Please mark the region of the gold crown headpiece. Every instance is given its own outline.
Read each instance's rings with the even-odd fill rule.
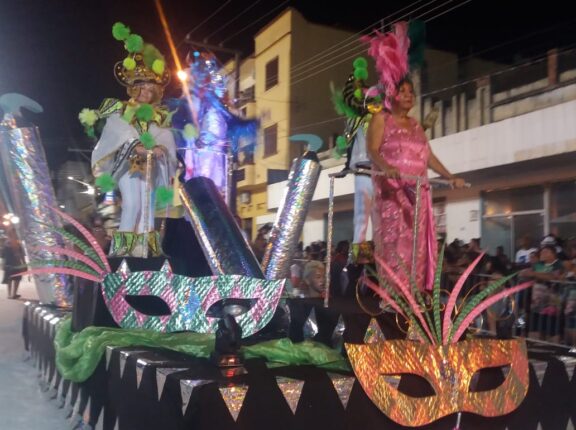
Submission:
[[[141,36],[131,33],[130,29],[122,23],[118,22],[112,27],[112,32],[115,39],[124,42],[124,47],[128,51],[128,55],[124,60],[117,63],[114,68],[114,74],[119,83],[125,86],[131,86],[141,83],[154,83],[165,87],[170,82],[170,75],[166,69],[164,56],[160,52],[154,45],[144,42]]]

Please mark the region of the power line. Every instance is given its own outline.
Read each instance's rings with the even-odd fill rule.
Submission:
[[[292,76],[294,80],[290,84],[294,85],[304,81],[307,79],[317,75],[335,66],[351,59],[362,53],[367,49],[363,48],[360,52],[356,49],[353,54],[341,60],[334,63],[328,64],[328,66],[316,71],[313,73],[306,73],[295,74]],[[461,3],[450,9],[451,11],[457,7],[461,7],[472,0],[466,0]],[[441,5],[435,8],[436,9],[454,1],[455,0],[448,0]],[[422,17],[431,11],[427,11],[416,17],[415,19]],[[436,16],[429,18],[429,20],[433,20]],[[445,11],[440,13],[441,14],[445,14]],[[353,50],[348,51],[352,52]]]
[[[366,31],[385,20],[389,20],[394,16],[412,6],[419,3],[424,0],[417,0],[409,5],[371,24],[360,31],[335,44],[331,47],[327,48],[325,53],[318,54],[292,67],[293,72],[309,65],[309,63],[313,63],[321,59],[332,55],[336,52],[352,44],[357,43],[359,36]],[[396,19],[399,20],[407,16],[411,13],[439,0],[430,0],[430,1],[408,13]]]
[[[290,0],[285,0],[280,4],[275,7],[259,18],[243,28],[235,33],[224,39],[219,43],[222,44],[226,42],[235,37],[263,19],[269,15],[273,13],[278,9],[289,3]]]
[[[295,73],[293,77],[298,78],[308,73],[312,70],[322,67],[332,62],[332,58],[315,65],[308,69]],[[427,3],[399,17],[398,20],[408,17],[416,11],[421,9],[437,1],[438,0],[432,0]],[[415,19],[417,19],[428,14],[429,13],[454,1],[455,0],[446,0],[445,2],[438,6],[429,10],[425,11],[416,17]],[[361,33],[357,33],[350,37],[356,39],[346,44],[345,47],[354,44],[355,45],[358,43],[358,37]],[[358,49],[358,46],[355,46],[353,48],[348,48],[346,52],[340,53],[337,57],[347,54]],[[335,53],[331,52],[328,54],[332,55]],[[472,1],[468,0],[465,2]],[[363,52],[366,50],[364,48]]]
[[[189,36],[212,18],[226,6],[233,0],[227,0],[226,2],[219,7],[210,15],[199,24],[190,31],[188,33],[187,37]]]
[[[206,35],[205,40],[208,40],[213,36],[234,22],[243,15],[263,0],[255,0],[251,5],[244,9],[241,13],[237,15],[226,23],[218,28],[218,29],[214,31],[207,36]]]

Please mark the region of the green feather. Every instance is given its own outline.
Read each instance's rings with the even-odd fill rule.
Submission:
[[[433,305],[434,325],[437,338],[440,343],[442,343],[442,331],[441,322],[440,301],[441,279],[443,262],[445,250],[445,242],[441,249],[440,255],[439,255],[435,274],[434,278],[433,291]]]
[[[155,147],[156,143],[154,138],[149,132],[145,132],[140,135],[140,141],[147,150],[151,150]]]
[[[110,173],[103,173],[97,177],[95,181],[95,185],[100,188],[102,192],[106,193],[114,190],[116,186],[116,182]]]
[[[130,34],[125,41],[125,47],[128,52],[133,53],[141,52],[143,48],[144,43],[142,37],[136,34]]]
[[[435,336],[437,340],[441,343],[441,334],[436,332],[435,332],[433,324],[429,314],[426,310],[426,304],[423,297],[421,292],[417,285],[415,280],[409,272],[404,262],[396,252],[394,257],[398,260],[400,268],[401,268],[409,280],[411,287],[413,293],[419,305],[422,309],[422,313],[424,316],[429,329],[431,333]]]
[[[172,203],[174,197],[174,193],[173,189],[163,186],[159,186],[161,187],[156,188],[155,194],[156,202],[156,206],[161,209],[163,209]]]
[[[424,63],[425,57],[426,24],[420,20],[414,20],[409,23],[408,34],[410,40],[409,59],[410,68],[413,69],[419,68]]]
[[[76,236],[63,228],[57,227],[42,222],[38,222],[50,230],[59,234],[65,239],[69,241],[72,244],[78,247],[85,255],[89,257],[97,264],[103,269],[105,269],[104,263],[100,258],[94,249],[87,243],[80,239]]]
[[[63,260],[49,259],[48,260],[34,261],[30,262],[30,266],[43,268],[44,267],[55,267],[68,268],[78,270],[82,272],[96,277],[100,277],[100,275],[93,269],[87,265],[81,262]]]
[[[471,311],[477,306],[486,298],[491,295],[499,288],[507,282],[512,279],[518,274],[515,273],[508,276],[497,280],[488,285],[485,289],[468,300],[468,302],[462,305],[462,309],[459,313],[452,327],[449,337],[449,341],[450,341],[462,322]]]
[[[137,109],[135,113],[136,118],[141,121],[148,122],[152,120],[154,113],[154,108],[149,104],[141,104]]]
[[[113,25],[112,29],[112,33],[114,38],[119,41],[123,41],[127,39],[130,34],[130,29],[122,23],[118,22]]]
[[[351,118],[355,118],[359,116],[354,109],[347,105],[345,101],[343,96],[342,91],[336,90],[332,84],[331,87],[331,91],[332,101],[335,109],[338,114]]]
[[[164,56],[161,53],[155,46],[149,43],[145,43],[142,51],[143,61],[147,67],[152,69],[153,65],[156,60],[160,60],[165,62]]]
[[[411,308],[405,300],[405,299],[399,296],[393,287],[392,287],[386,282],[382,282],[383,286],[394,301],[402,310],[406,316],[409,320],[412,327],[418,332],[422,339],[427,339],[428,337],[422,327],[420,322],[413,312]],[[371,267],[367,266],[367,269],[370,275],[379,279],[380,279],[376,272]]]

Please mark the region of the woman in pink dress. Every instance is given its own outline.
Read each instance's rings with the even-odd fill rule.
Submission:
[[[406,77],[398,84],[394,93],[387,96],[391,111],[374,114],[369,125],[367,136],[368,151],[375,169],[385,172],[386,176],[373,176],[374,187],[373,224],[376,253],[400,278],[404,282],[409,284],[412,269],[413,240],[416,239],[415,281],[419,289],[431,289],[437,257],[437,246],[431,200],[430,186],[427,179],[427,169],[430,168],[443,177],[451,180],[454,187],[464,187],[464,181],[453,176],[434,155],[421,125],[408,115],[414,104],[414,91],[412,83]],[[408,175],[421,177],[420,201],[417,236],[413,238],[416,197],[416,180],[404,178]]]

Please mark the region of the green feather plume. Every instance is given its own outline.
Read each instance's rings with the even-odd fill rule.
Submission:
[[[141,104],[137,109],[135,113],[136,118],[141,121],[148,122],[152,120],[154,113],[154,108],[149,104]]]
[[[145,132],[140,135],[140,141],[147,150],[152,150],[156,145],[156,143],[154,138],[149,132]]]
[[[116,182],[112,176],[108,173],[103,173],[97,177],[95,181],[95,185],[100,188],[102,192],[106,193],[114,190],[116,186]]]
[[[513,274],[506,277],[501,278],[488,285],[484,290],[479,293],[475,295],[464,304],[456,319],[453,324],[449,337],[449,342],[458,329],[459,326],[469,313],[477,306],[486,298],[494,293],[498,289],[507,282],[516,276],[516,274]]]
[[[174,193],[173,189],[165,186],[161,186],[155,189],[155,193],[156,205],[159,209],[163,209],[172,203],[174,197]]]

